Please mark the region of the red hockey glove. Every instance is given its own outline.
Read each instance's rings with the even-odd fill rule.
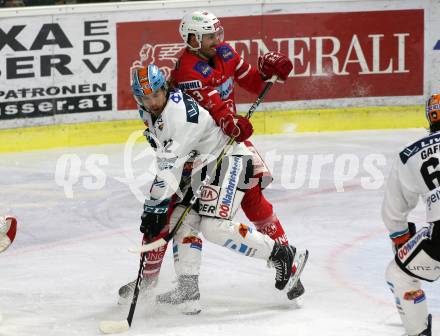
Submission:
[[[270,78],[274,75],[277,75],[280,80],[285,81],[293,68],[293,64],[288,57],[280,53],[274,52],[270,52],[259,57],[258,62],[258,69],[262,78],[266,80]]]
[[[246,140],[253,134],[253,129],[252,125],[248,119],[244,117],[237,115],[233,116],[232,114],[227,114],[226,116],[220,119],[219,125],[225,134],[229,136],[235,136],[237,142],[241,142]]]
[[[0,217],[0,252],[1,252],[5,250],[11,245],[15,238],[17,229],[17,221],[14,217],[10,216],[5,216],[7,217]]]

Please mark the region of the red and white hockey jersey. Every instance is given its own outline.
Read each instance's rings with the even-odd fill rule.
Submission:
[[[184,51],[171,74],[172,79],[175,85],[189,94],[203,107],[209,111],[217,124],[223,115],[229,113],[236,113],[234,90],[234,86],[235,82],[248,91],[258,95],[264,87],[265,83],[261,78],[257,69],[253,67],[241,58],[239,54],[227,43],[221,43],[216,47],[217,53],[213,59],[209,62],[192,53],[187,50]]]

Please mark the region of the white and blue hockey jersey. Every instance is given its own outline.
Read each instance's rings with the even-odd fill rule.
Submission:
[[[197,155],[197,162],[203,162],[203,164],[193,168],[196,170],[217,159],[229,139],[215,123],[208,111],[201,107],[188,95],[177,89],[171,91],[166,105],[160,116],[153,122],[151,115],[143,109],[139,110],[141,117],[148,128],[148,137],[156,151],[157,156],[158,172],[153,184],[148,198],[152,200],[165,200],[170,198],[178,189],[184,165],[192,156]]]
[[[390,173],[385,190],[385,196],[382,207],[382,217],[384,222],[390,233],[390,238],[396,238],[408,232],[408,227],[407,218],[410,211],[415,208],[421,196],[426,205],[426,222],[432,222],[440,220],[440,131],[429,135],[405,147],[399,154],[395,161]]]

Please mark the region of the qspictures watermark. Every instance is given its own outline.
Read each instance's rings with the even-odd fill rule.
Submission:
[[[268,169],[274,176],[277,188],[281,187],[286,190],[309,189],[320,189],[325,183],[328,188],[329,183],[334,187],[336,192],[344,192],[346,186],[356,180],[364,190],[378,190],[384,185],[384,168],[387,164],[385,155],[378,153],[371,153],[364,156],[355,153],[323,154],[306,154],[282,153],[276,149],[272,149],[261,155]],[[144,202],[148,188],[161,170],[158,166],[166,164],[182,165],[188,158],[174,158],[172,153],[165,148],[170,144],[163,145],[159,143],[155,146],[162,146],[158,152],[164,152],[158,157],[157,153],[146,143],[144,147],[136,145],[138,139],[143,137],[141,130],[132,133],[125,144],[122,156],[122,168],[123,176],[113,176],[108,173],[110,158],[104,154],[89,154],[85,158],[75,153],[67,153],[60,156],[57,161],[54,175],[55,183],[63,189],[66,197],[71,199],[75,197],[74,188],[81,186],[87,190],[100,190],[106,187],[108,177],[126,185],[132,193],[140,202]],[[165,183],[173,187],[178,195],[181,191],[178,187],[181,181],[174,178],[172,174],[168,174]],[[274,184],[270,184],[267,189],[273,188]]]

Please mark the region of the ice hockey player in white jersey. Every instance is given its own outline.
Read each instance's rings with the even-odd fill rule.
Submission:
[[[150,237],[155,237],[173,227],[184,209],[191,190],[186,194],[179,189],[183,168],[189,158],[196,156],[193,166],[191,178],[191,186],[197,187],[205,174],[215,168],[215,161],[229,139],[215,123],[208,111],[199,106],[191,97],[177,89],[170,89],[163,75],[156,65],[151,64],[146,67],[140,66],[132,68],[132,88],[139,107],[141,116],[148,128],[148,137],[156,151],[158,166],[158,171],[144,205],[144,211],[142,215],[141,232]],[[286,286],[291,276],[296,250],[293,246],[283,246],[248,226],[231,220],[243,197],[243,188],[252,187],[249,170],[252,166],[251,153],[243,144],[235,144],[224,160],[216,175],[204,189],[198,205],[188,215],[174,238],[173,249],[177,279],[177,289],[156,297],[158,303],[182,304],[186,313],[200,313],[198,280],[201,258],[202,240],[198,237],[200,231],[207,240],[244,255],[272,262],[276,269],[275,288],[282,290]],[[170,228],[166,225],[170,202],[176,193],[180,198],[180,204],[174,210],[169,220]]]
[[[426,106],[426,114],[430,127],[430,134],[404,148],[399,154],[393,166],[387,183],[382,210],[383,220],[390,233],[395,252],[395,258],[390,263],[386,271],[386,280],[395,297],[396,305],[407,334],[411,336],[431,336],[431,324],[432,318],[428,311],[425,293],[421,287],[421,281],[434,282],[440,277],[440,94],[434,94],[428,100]],[[416,207],[420,196],[426,204],[426,219],[428,226],[417,230],[414,223],[408,223],[407,218],[410,211]]]
[[[4,251],[11,245],[15,238],[17,229],[17,219],[11,216],[0,216],[0,253]]]

